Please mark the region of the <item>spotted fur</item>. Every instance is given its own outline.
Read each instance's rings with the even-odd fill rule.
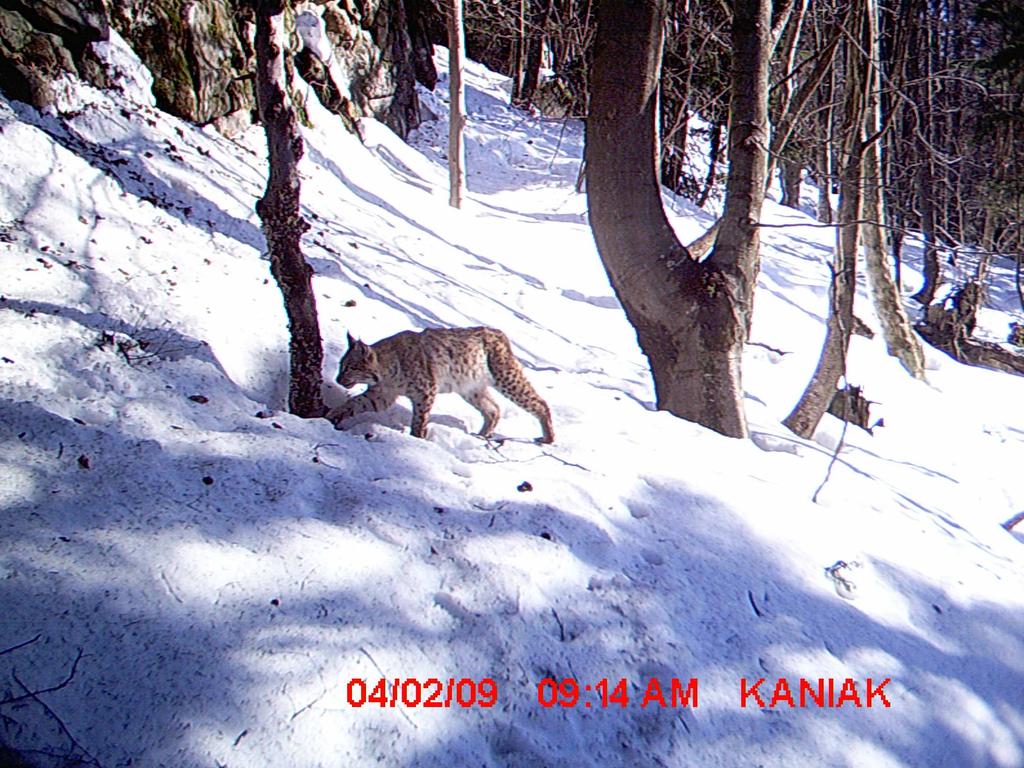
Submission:
[[[336,424],[359,413],[385,411],[401,396],[407,396],[412,403],[412,435],[425,438],[428,418],[437,394],[449,392],[458,393],[482,414],[484,421],[480,436],[491,437],[500,418],[500,408],[489,392],[489,385],[538,419],[542,428],[541,443],[552,443],[554,438],[550,409],[530,384],[504,332],[486,327],[456,329],[430,329],[419,332],[405,331],[368,345],[348,335],[349,349],[340,361],[337,382],[347,388],[362,383],[370,385],[366,392],[351,399],[327,415]]]

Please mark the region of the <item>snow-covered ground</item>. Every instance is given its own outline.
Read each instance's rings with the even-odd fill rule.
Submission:
[[[364,121],[365,146],[313,103],[303,166],[307,256],[313,266],[330,382],[349,331],[369,342],[407,328],[485,324],[503,328],[555,415],[556,444],[538,447],[536,420],[509,404],[491,445],[474,436],[480,416],[455,395],[439,398],[426,442],[409,436],[407,403],[345,431],[283,413],[288,342],[280,295],[270,275],[253,206],[264,185],[263,136],[256,128],[234,143],[120,96],[69,84],[59,119],[0,98],[0,740],[41,765],[160,766],[1001,766],[1024,766],[1024,538],[1000,526],[1024,507],[1024,379],[961,366],[931,349],[927,383],[910,379],[877,338],[854,338],[849,371],[886,423],[872,436],[852,426],[827,485],[812,503],[842,429],[828,416],[814,442],[797,439],[779,424],[802,392],[821,348],[831,234],[798,212],[767,204],[765,240],[752,341],[745,358],[744,380],[753,441],[734,441],[652,409],[652,386],[641,354],[603,273],[575,185],[583,129],[508,110],[506,79],[469,66],[468,201],[460,212],[447,207],[444,84],[423,99],[442,121],[424,124],[408,146],[375,121]],[[834,681],[833,707],[789,707],[780,678],[800,705],[800,679]],[[997,289],[982,322],[995,337],[1005,336],[1011,293]],[[681,237],[693,237],[711,215],[667,199]],[[537,687],[546,679],[579,681],[579,699],[565,683],[557,705],[542,707]],[[362,701],[385,678],[385,705]],[[694,697],[673,708],[672,681]],[[863,293],[857,314],[877,326]]]

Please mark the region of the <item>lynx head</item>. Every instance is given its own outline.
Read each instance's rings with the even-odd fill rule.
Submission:
[[[336,381],[344,387],[349,388],[361,383],[365,383],[372,386],[380,382],[379,365],[376,353],[370,346],[356,339],[349,332],[348,337],[348,350],[340,361],[339,370]]]

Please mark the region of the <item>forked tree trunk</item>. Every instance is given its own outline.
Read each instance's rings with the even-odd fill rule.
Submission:
[[[867,56],[863,53],[870,48],[869,29],[863,6],[863,0],[859,0],[850,18],[853,41],[847,40],[843,135],[840,181],[839,223],[832,271],[829,310],[825,340],[817,367],[799,402],[783,422],[792,431],[805,438],[811,437],[835,395],[840,378],[845,375],[846,357],[853,325],[853,306],[856,283],[856,262],[862,203],[862,175],[867,92],[869,85]]]
[[[882,141],[872,141],[865,149],[864,223],[862,228],[867,276],[874,305],[880,321],[889,354],[896,357],[914,378],[923,379],[925,359],[921,343],[911,326],[902,303],[899,289],[888,266],[886,254],[884,229],[885,217],[882,192]],[[881,129],[880,91],[881,79],[877,66],[870,67],[870,84],[868,96],[867,132],[876,136]],[[878,7],[875,0],[867,0],[867,10],[872,46],[869,52],[872,61],[878,61]]]
[[[449,46],[449,71],[450,105],[448,159],[450,186],[449,204],[453,207],[460,209],[465,190],[465,150],[463,140],[463,132],[466,120],[465,115],[465,89],[463,79],[463,53],[465,49],[463,17],[463,0],[448,0],[447,27]]]
[[[599,6],[586,145],[590,220],[602,261],[651,366],[659,408],[737,438],[747,436],[740,377],[740,362],[757,268],[757,226],[764,189],[765,155],[767,147],[767,75],[770,44],[769,0],[740,0],[736,5],[733,34],[734,56],[730,178],[724,219],[729,223],[720,229],[713,254],[703,262],[695,262],[673,232],[662,208],[657,170],[657,95],[664,29],[664,3],[658,0],[602,0]]]
[[[289,410],[296,415],[309,418],[322,416],[324,411],[321,388],[323,355],[315,299],[311,284],[312,270],[303,257],[300,240],[309,225],[300,214],[300,183],[298,163],[305,149],[294,111],[286,92],[282,14],[285,6],[284,0],[254,0],[256,15],[255,49],[256,53],[256,85],[259,115],[264,127],[268,146],[269,176],[265,194],[256,204],[268,248],[272,273],[282,292],[290,329],[290,365]]]

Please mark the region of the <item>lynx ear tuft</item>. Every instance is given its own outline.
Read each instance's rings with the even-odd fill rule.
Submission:
[[[355,346],[358,342],[352,335],[350,332],[347,332],[347,342],[350,349]]]

